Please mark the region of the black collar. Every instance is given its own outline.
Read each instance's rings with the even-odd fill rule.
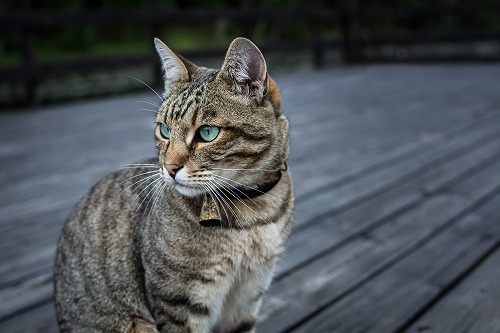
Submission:
[[[262,195],[272,190],[278,183],[281,179],[282,175],[282,171],[287,171],[287,166],[285,163],[285,169],[277,171],[273,180],[272,181],[261,184],[254,188],[238,188],[229,189],[225,188],[219,191],[223,198],[228,199],[252,199]],[[218,219],[210,219],[208,220],[203,220],[199,222],[201,226],[206,227],[217,227],[222,225],[222,221]]]
[[[282,175],[282,171],[278,170],[275,175],[274,179],[272,181],[257,185],[255,188],[248,187],[225,188],[218,192],[225,198],[230,199],[252,199],[264,194],[271,190],[277,185],[280,180]]]

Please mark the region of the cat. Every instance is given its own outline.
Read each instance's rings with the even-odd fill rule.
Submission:
[[[259,49],[250,40],[240,37],[231,42],[220,70],[198,67],[174,52],[158,39],[153,40],[164,72],[165,90],[156,116],[155,139],[158,156],[109,175],[100,180],[76,206],[64,225],[57,249],[54,278],[56,311],[61,332],[144,332],[237,333],[254,332],[262,296],[270,284],[275,266],[284,249],[292,227],[293,195],[292,180],[286,165],[289,152],[288,121],[281,111],[279,89],[267,72],[266,62]]]

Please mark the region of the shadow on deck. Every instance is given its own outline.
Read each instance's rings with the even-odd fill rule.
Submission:
[[[296,222],[286,255],[263,305],[258,332],[456,332],[458,328],[473,332],[500,332],[500,209],[500,65],[461,66],[374,66],[277,75],[276,79],[282,90],[284,111],[291,121],[292,156],[289,163],[295,181],[296,197]],[[157,100],[150,93],[119,98],[74,104],[21,113],[0,115],[0,332],[57,332],[52,299],[52,275],[54,251],[60,229],[74,203],[104,174],[155,153],[152,136],[153,114],[135,110],[154,107],[136,101]]]

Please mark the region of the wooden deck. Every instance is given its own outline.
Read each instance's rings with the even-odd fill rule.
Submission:
[[[296,196],[296,222],[287,252],[264,303],[258,332],[447,332],[500,333],[500,103],[500,65],[406,66],[370,66],[276,75],[284,100],[283,107],[291,122],[292,153],[289,164],[295,180]],[[60,229],[72,206],[103,174],[155,153],[152,136],[153,114],[135,110],[152,107],[138,101],[157,100],[151,93],[0,115],[0,332],[57,332],[52,296],[52,275],[54,251]]]

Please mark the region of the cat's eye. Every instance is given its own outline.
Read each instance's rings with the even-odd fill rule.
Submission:
[[[165,124],[161,123],[160,126],[160,133],[163,138],[168,139],[170,138],[170,130]]]
[[[202,125],[198,130],[198,135],[200,140],[201,138],[201,141],[210,142],[214,140],[218,135],[220,131],[219,127],[206,125]]]

